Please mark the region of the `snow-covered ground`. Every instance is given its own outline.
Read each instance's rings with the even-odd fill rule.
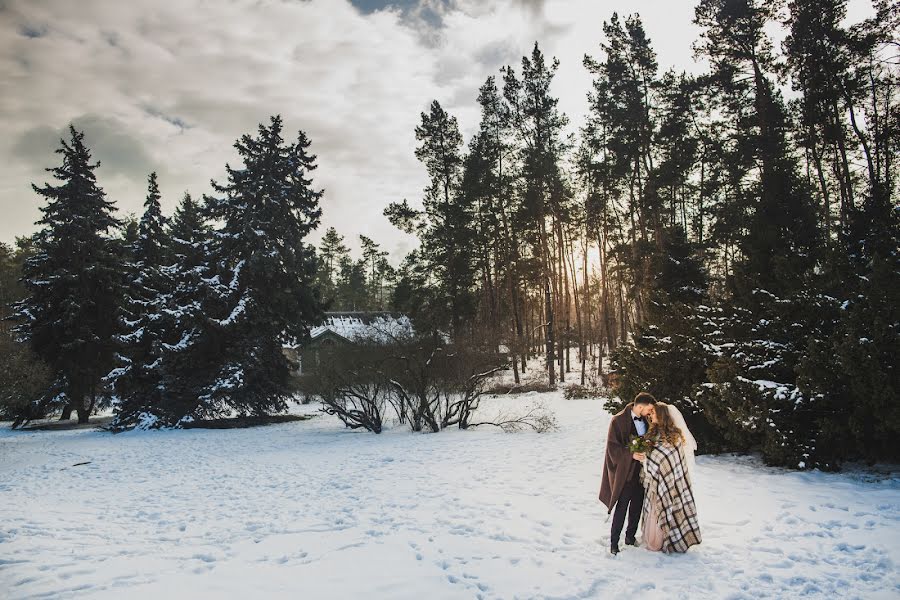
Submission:
[[[111,434],[96,431],[0,432],[0,595],[4,598],[361,598],[412,599],[495,598],[613,598],[625,595],[649,598],[900,598],[900,479],[856,471],[840,474],[785,472],[744,457],[699,457],[696,488],[704,542],[684,555],[669,556],[627,546],[617,558],[608,554],[609,524],[597,498],[608,419],[599,400],[566,400],[556,393],[492,400],[509,405],[542,400],[557,414],[558,432],[506,434],[493,429],[423,434],[394,430],[381,435],[348,431],[333,417],[243,430],[204,430]]]

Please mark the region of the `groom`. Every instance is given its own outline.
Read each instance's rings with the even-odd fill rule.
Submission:
[[[608,508],[611,513],[615,507],[612,522],[610,551],[614,555],[619,553],[619,541],[627,511],[628,521],[625,538],[626,545],[636,545],[636,535],[644,497],[644,490],[640,480],[641,461],[645,458],[643,454],[630,452],[629,445],[632,436],[645,435],[649,423],[647,418],[657,400],[648,392],[641,392],[635,397],[634,401],[613,417],[609,426],[602,482],[599,498]]]

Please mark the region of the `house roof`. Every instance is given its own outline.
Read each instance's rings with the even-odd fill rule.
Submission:
[[[387,342],[399,337],[404,337],[413,334],[413,328],[409,317],[401,313],[381,312],[327,312],[325,320],[322,324],[313,328],[310,333],[311,340],[315,340],[329,331],[351,341],[366,339],[374,340],[380,342]]]

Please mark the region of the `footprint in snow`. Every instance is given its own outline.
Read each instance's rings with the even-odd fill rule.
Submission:
[[[842,552],[854,552],[866,549],[866,545],[852,545],[845,543],[840,543],[835,546],[835,549]]]

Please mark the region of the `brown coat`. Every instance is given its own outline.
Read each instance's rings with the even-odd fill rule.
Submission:
[[[632,453],[628,447],[632,436],[637,436],[637,431],[632,416],[633,403],[629,403],[622,411],[614,415],[610,423],[607,439],[606,451],[599,500],[606,505],[611,513],[627,481],[632,477],[637,477],[641,467],[641,463],[632,457]]]

